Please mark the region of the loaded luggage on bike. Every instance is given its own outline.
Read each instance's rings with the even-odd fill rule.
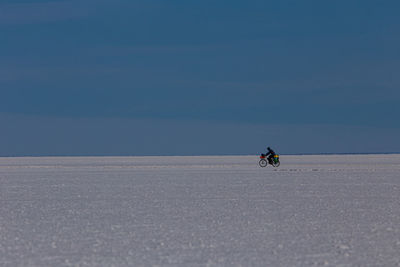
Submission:
[[[261,154],[259,164],[261,167],[265,167],[269,164],[275,167],[277,167],[280,165],[279,156],[269,147],[267,148],[268,152],[267,154]]]

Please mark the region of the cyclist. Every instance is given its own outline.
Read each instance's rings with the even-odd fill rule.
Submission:
[[[264,155],[267,157],[269,163],[271,164],[273,161],[273,159],[276,154],[270,147],[267,147],[268,152]]]

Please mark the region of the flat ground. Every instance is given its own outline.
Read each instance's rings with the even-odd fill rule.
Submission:
[[[355,156],[281,156],[282,165],[278,169],[271,167],[259,168],[257,156],[209,157],[142,157],[0,158],[0,266],[238,266],[400,266],[400,155],[359,155]]]

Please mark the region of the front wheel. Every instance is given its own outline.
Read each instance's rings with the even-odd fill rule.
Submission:
[[[265,159],[261,159],[259,162],[260,167],[266,167],[267,165],[267,161]]]

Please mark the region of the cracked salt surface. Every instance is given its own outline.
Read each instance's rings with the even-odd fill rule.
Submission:
[[[281,168],[259,168],[257,156],[185,157],[107,157],[33,158],[0,158],[0,266],[400,266],[400,155],[358,155],[354,156],[281,156]]]

